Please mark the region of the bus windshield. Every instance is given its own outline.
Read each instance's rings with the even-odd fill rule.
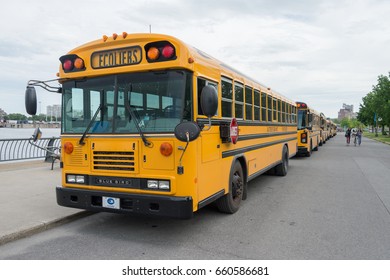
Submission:
[[[305,110],[298,110],[298,119],[297,128],[299,129],[303,129],[307,127],[306,119],[307,113],[307,111]]]
[[[90,134],[113,133],[139,133],[137,126],[145,133],[173,132],[177,124],[184,120],[191,120],[192,112],[191,102],[192,82],[192,73],[185,71],[172,70],[168,71],[123,74],[69,81],[63,82],[63,116],[62,133],[82,133],[86,131]]]

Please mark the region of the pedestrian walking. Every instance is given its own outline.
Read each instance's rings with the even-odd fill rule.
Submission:
[[[350,142],[351,134],[351,130],[352,129],[348,128],[345,134],[346,140],[346,142],[349,146]]]
[[[357,132],[358,142],[359,147],[361,144],[362,136],[363,132],[362,129],[359,128]]]

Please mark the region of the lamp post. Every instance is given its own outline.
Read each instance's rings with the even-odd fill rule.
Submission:
[[[377,120],[377,115],[378,114],[374,113],[374,118],[375,132],[375,137],[378,137],[378,133]]]

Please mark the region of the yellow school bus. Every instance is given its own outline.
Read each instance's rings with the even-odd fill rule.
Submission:
[[[329,138],[329,131],[327,123],[327,119],[324,113],[320,113],[320,118],[321,136],[321,145],[326,143],[326,142]]]
[[[47,89],[62,93],[61,165],[62,169],[62,185],[56,188],[57,201],[59,205],[96,211],[188,218],[201,208],[215,201],[221,212],[235,213],[247,194],[247,184],[250,180],[267,171],[283,176],[287,173],[289,159],[297,152],[296,111],[295,103],[225,64],[171,36],[155,34],[123,34],[107,36],[76,48],[60,58],[59,81],[60,87],[51,86]],[[36,99],[34,86],[48,87],[49,82],[29,81],[26,93],[26,108],[29,113],[36,113]]]
[[[309,107],[306,103],[302,102],[296,102],[298,113],[297,131],[298,145],[298,155],[304,155],[310,157],[312,152],[313,151],[317,151],[321,143],[321,135],[320,118],[320,114],[315,110]]]
[[[337,135],[337,126],[333,121],[328,118],[329,125],[330,129],[330,137],[333,137]]]

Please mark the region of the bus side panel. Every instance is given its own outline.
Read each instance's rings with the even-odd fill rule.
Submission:
[[[197,179],[198,181],[198,198],[199,202],[203,201],[208,198],[215,194],[223,189],[223,177],[226,177],[226,175],[222,173],[221,157],[221,153],[220,149],[221,143],[218,128],[214,127],[210,131],[202,133],[200,142],[200,156],[198,156],[198,162],[199,170]]]

